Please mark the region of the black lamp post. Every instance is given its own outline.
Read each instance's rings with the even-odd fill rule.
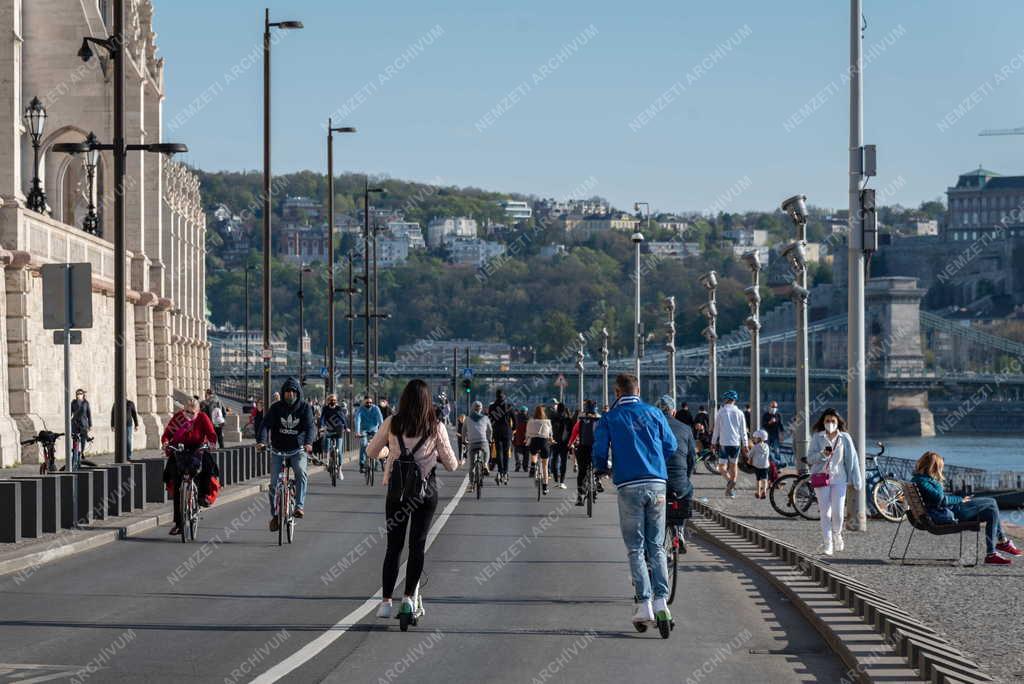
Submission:
[[[379,187],[369,188],[367,177],[364,181],[364,267],[363,274],[360,278],[364,284],[366,293],[364,297],[364,350],[365,380],[366,392],[370,395],[371,381],[370,353],[371,345],[370,335],[371,327],[370,297],[372,285],[370,263],[370,247],[371,231],[369,221],[369,193],[381,193],[385,190]]]
[[[33,147],[34,159],[32,186],[27,198],[27,208],[40,213],[46,213],[46,197],[39,176],[39,150],[45,126],[47,114],[45,109],[38,97],[34,97],[26,109],[23,118],[30,135]]]
[[[100,236],[98,216],[96,212],[95,197],[95,186],[96,174],[99,158],[98,141],[94,133],[90,132],[86,139],[89,149],[84,156],[84,166],[87,174],[88,200],[88,212],[83,222],[82,228],[85,232],[95,236]]]
[[[245,393],[245,397],[248,402],[250,395],[249,372],[250,352],[249,347],[250,327],[249,286],[249,272],[254,268],[252,264],[247,264],[245,268],[244,279],[244,291],[243,295],[244,305],[244,326],[245,330],[244,349],[245,356],[244,361]]]
[[[333,119],[329,118],[327,128],[328,204],[328,308],[327,325],[328,329],[327,344],[328,359],[326,365],[328,369],[328,376],[325,387],[325,396],[334,391],[335,371],[335,299],[334,272],[335,263],[334,258],[334,235],[335,203],[333,161],[333,136],[334,132],[345,133],[355,133],[356,129],[352,127],[333,127]]]
[[[304,300],[303,275],[312,271],[309,267],[304,264],[299,268],[299,286],[298,290],[299,312],[299,335],[298,339],[299,355],[299,381],[300,387],[304,385]]]
[[[263,395],[265,411],[271,406],[271,295],[271,135],[271,29],[303,29],[303,24],[299,21],[270,22],[269,9],[265,9],[265,28],[263,36],[264,77],[263,122],[264,171],[263,176],[263,320]]]

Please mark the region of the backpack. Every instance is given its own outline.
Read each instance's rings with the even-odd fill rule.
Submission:
[[[579,444],[588,447],[593,446],[595,440],[594,439],[595,419],[590,417],[582,417],[580,420],[580,427],[578,436]]]
[[[421,448],[427,439],[427,435],[422,436],[412,450],[407,450],[403,436],[398,435],[397,439],[400,450],[399,458],[393,462],[390,476],[387,496],[389,504],[397,504],[416,503],[427,495],[427,484],[412,454]],[[433,481],[435,472],[431,470],[428,480]]]

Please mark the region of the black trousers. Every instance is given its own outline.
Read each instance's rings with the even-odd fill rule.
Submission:
[[[224,448],[223,426],[215,426],[214,428],[218,443],[218,447],[222,449]]]
[[[407,530],[409,530],[409,551],[404,595],[413,595],[419,582],[424,566],[426,541],[430,525],[438,503],[436,486],[432,477],[425,498],[395,504],[389,499],[386,505],[387,546],[383,566],[382,589],[384,598],[391,598],[396,584]]]
[[[588,445],[577,444],[576,449],[577,475],[577,491],[579,496],[586,496],[586,484],[587,478],[592,467],[592,446]]]
[[[552,453],[551,462],[549,466],[549,472],[556,482],[564,482],[568,458],[568,445],[556,441],[552,448]]]
[[[517,468],[527,469],[529,466],[529,450],[528,446],[524,444],[524,445],[513,446],[515,459],[515,464]]]
[[[503,475],[508,473],[510,446],[511,448],[510,440],[498,438],[494,441],[499,474]]]

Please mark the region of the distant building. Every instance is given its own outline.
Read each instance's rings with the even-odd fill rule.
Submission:
[[[465,364],[466,352],[469,352],[470,364],[496,365],[510,363],[511,348],[508,344],[461,339],[449,340],[436,340],[428,338],[397,347],[395,355],[396,360],[405,364],[430,364],[451,366],[453,359],[453,352],[458,352],[459,371]]]
[[[275,230],[277,239],[278,249],[277,253],[280,258],[294,264],[318,262],[326,262],[328,246],[326,226],[288,225]]]
[[[427,227],[427,234],[426,243],[431,248],[436,248],[442,246],[448,237],[465,238],[475,238],[477,234],[477,223],[475,219],[464,217],[452,218],[436,218],[430,221]]]
[[[723,237],[728,240],[732,241],[735,245],[743,247],[759,247],[767,244],[767,231],[763,230],[742,227],[729,230],[723,231]]]
[[[567,217],[565,221],[566,231],[578,239],[586,239],[595,234],[611,230],[615,230],[633,233],[639,229],[640,221],[634,216],[624,213],[619,213],[614,215],[604,216],[590,216],[583,218]]]
[[[938,220],[919,220],[908,222],[909,234],[917,236],[935,236],[939,235],[939,227]]]
[[[287,223],[295,223],[302,224],[319,223],[323,218],[323,204],[318,200],[301,196],[295,196],[291,197],[287,197],[282,203],[281,209],[282,213],[282,219]]]
[[[504,244],[484,240],[477,238],[468,238],[454,237],[447,240],[445,244],[448,254],[449,261],[454,264],[478,267],[482,266],[492,259],[505,253],[506,249]]]
[[[512,200],[507,200],[502,202],[506,216],[515,221],[527,220],[531,218],[533,213],[529,205],[526,201]]]
[[[658,219],[657,222],[661,228],[672,231],[676,233],[681,234],[690,228],[691,224],[687,221],[678,217],[672,216],[667,216]]]
[[[392,221],[387,224],[387,229],[391,236],[395,238],[407,238],[409,249],[425,249],[426,245],[420,224],[416,222],[408,222],[401,219],[396,221]]]
[[[1024,237],[1024,176],[1005,176],[979,167],[979,169],[960,175],[956,186],[947,189],[948,205],[948,220],[943,237],[948,241],[973,241],[1004,228],[1005,232],[1002,237]]]
[[[676,241],[644,241],[643,246],[644,250],[648,253],[661,258],[675,259],[681,261],[687,256],[685,249],[684,243]]]
[[[392,237],[386,235],[377,237],[377,257],[378,263],[381,268],[388,268],[402,264],[408,259],[410,248],[410,241],[406,236],[396,237]]]
[[[226,369],[235,369],[244,365],[246,356],[246,335],[244,330],[235,329],[231,324],[218,328],[210,328],[208,332],[210,347],[211,372],[217,374]],[[262,331],[257,328],[250,328],[248,336],[248,354],[251,374],[255,377],[262,367],[262,354],[263,342]],[[271,343],[272,355],[272,364],[280,366],[288,365],[288,350],[287,341],[273,334]]]
[[[549,259],[559,256],[567,255],[567,247],[563,244],[549,244],[541,247],[539,254],[540,258]]]

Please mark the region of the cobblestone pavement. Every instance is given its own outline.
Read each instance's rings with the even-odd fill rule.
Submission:
[[[904,565],[888,560],[888,550],[897,525],[883,520],[870,519],[867,533],[847,532],[846,550],[829,560],[837,569],[869,585],[935,629],[979,662],[990,676],[1002,682],[1024,682],[1024,558],[1009,566],[958,567],[948,563]],[[724,497],[724,479],[702,471],[695,475],[695,497],[733,517],[808,552],[816,552],[821,544],[820,522],[783,518],[774,511],[768,501],[754,498],[752,478],[743,474],[735,499]],[[959,549],[956,534],[944,538],[915,532],[908,557],[955,557]],[[1019,525],[1024,521],[1024,511],[1003,511],[1004,520]],[[973,558],[974,533],[964,537],[965,557]],[[909,528],[905,524],[899,534],[904,544]],[[984,536],[983,532],[979,551],[984,556]]]

